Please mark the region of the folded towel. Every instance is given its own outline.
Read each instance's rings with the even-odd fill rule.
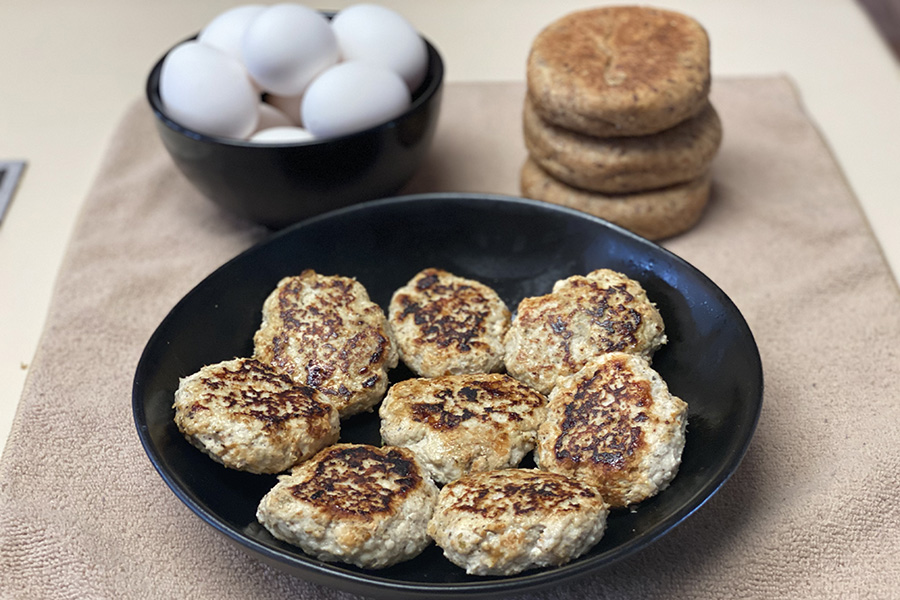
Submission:
[[[608,598],[890,598],[900,589],[900,446],[896,432],[900,419],[900,294],[858,205],[835,162],[786,78],[716,80],[711,98],[722,118],[726,138],[713,165],[713,200],[698,227],[664,244],[710,276],[742,309],[758,342],[766,375],[765,403],[757,431],[743,464],[717,494],[686,521],[645,550],[592,576],[526,597],[551,599]],[[247,556],[192,513],[169,491],[144,454],[132,423],[130,397],[133,372],[148,337],[178,299],[218,265],[267,235],[263,229],[234,219],[200,196],[177,171],[157,139],[150,110],[137,99],[123,117],[84,205],[57,282],[48,319],[0,465],[0,598],[37,600],[114,598],[319,599],[352,597],[290,576]],[[472,191],[518,194],[518,171],[525,157],[520,120],[525,87],[518,83],[448,83],[434,148],[407,192]]]

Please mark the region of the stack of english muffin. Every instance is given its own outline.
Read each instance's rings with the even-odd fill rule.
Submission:
[[[709,41],[704,28],[690,17],[674,12],[640,6],[617,6],[592,9],[569,14],[545,28],[534,40],[527,64],[527,94],[523,114],[524,137],[529,156],[521,170],[521,189],[523,196],[575,208],[608,220],[647,238],[657,240],[684,232],[697,223],[708,201],[711,183],[710,165],[722,141],[722,125],[709,99],[710,78]]]

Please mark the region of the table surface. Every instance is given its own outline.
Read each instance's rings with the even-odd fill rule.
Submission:
[[[4,445],[42,331],[53,288],[79,209],[91,185],[108,140],[128,104],[141,97],[147,70],[171,44],[198,30],[216,14],[241,3],[224,0],[115,2],[111,0],[40,0],[6,0],[0,13],[0,161],[21,159],[29,163],[0,229],[0,448]],[[851,0],[759,0],[752,2],[709,0],[683,0],[654,3],[694,16],[710,33],[713,77],[785,74],[793,80],[810,115],[834,153],[863,208],[896,278],[900,271],[900,203],[895,198],[900,182],[900,68],[864,12]],[[541,28],[568,12],[601,4],[563,0],[383,0],[379,3],[401,12],[440,49],[446,63],[446,81],[522,81],[529,44]],[[333,1],[321,8],[339,9],[355,2]]]

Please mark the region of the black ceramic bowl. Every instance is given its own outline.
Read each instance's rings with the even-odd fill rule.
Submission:
[[[350,207],[299,223],[234,258],[201,282],[174,307],[149,340],[136,371],[133,389],[133,411],[138,434],[147,454],[168,486],[196,515],[248,553],[299,577],[343,590],[389,600],[425,598],[490,598],[553,586],[599,570],[646,547],[675,527],[705,502],[737,468],[752,437],[761,407],[763,386],[760,357],[752,335],[740,312],[722,290],[691,265],[656,245],[594,217],[568,209],[523,199],[466,194],[434,194],[381,200]],[[173,395],[180,379],[208,364],[252,353],[254,331],[259,327],[263,301],[281,278],[311,267],[321,273],[355,276],[379,305],[386,308],[394,291],[425,267],[439,267],[492,286],[513,310],[524,297],[548,293],[555,280],[606,266],[639,280],[664,317],[669,342],[654,355],[653,363],[673,392],[689,403],[687,439],[680,470],[670,487],[631,510],[612,511],[604,538],[586,554],[561,567],[539,569],[508,577],[475,577],[450,563],[434,545],[413,560],[377,571],[321,562],[274,538],[256,522],[255,509],[276,478],[226,469],[186,442],[173,423]],[[374,411],[342,422],[341,441],[380,444],[378,414]],[[389,374],[394,383],[412,375],[402,366]]]
[[[413,175],[421,163],[434,135],[441,102],[444,71],[442,57],[427,40],[428,64],[426,78],[413,95],[411,106],[400,116],[386,123],[349,135],[305,143],[259,144],[205,135],[189,130],[167,117],[159,94],[159,78],[164,55],[154,66],[147,80],[146,95],[156,117],[156,126],[165,147],[180,170],[208,198],[236,215],[272,228],[281,228],[311,216],[360,202],[390,195],[398,191]]]

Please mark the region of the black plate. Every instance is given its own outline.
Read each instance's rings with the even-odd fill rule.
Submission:
[[[140,438],[151,461],[170,488],[197,515],[254,556],[306,579],[355,593],[386,598],[492,596],[535,589],[592,572],[649,545],[695,511],[724,483],[741,461],[755,428],[762,402],[762,370],[758,350],[745,320],[727,296],[703,274],[666,250],[603,221],[572,210],[515,198],[466,194],[434,194],[382,200],[342,210],[301,223],[244,252],[211,274],[175,306],[148,342],[135,374],[132,409]],[[312,268],[322,273],[355,276],[383,308],[393,292],[422,268],[435,266],[494,287],[513,310],[523,297],[548,293],[554,280],[604,267],[621,271],[640,281],[663,314],[670,342],[654,356],[654,367],[666,378],[672,392],[689,402],[688,435],[679,474],[668,489],[635,509],[612,512],[605,537],[590,552],[562,567],[542,569],[510,577],[474,577],[449,563],[434,544],[416,559],[377,572],[321,562],[270,536],[255,520],[255,506],[276,479],[225,469],[186,443],[173,424],[172,400],[179,378],[191,374],[204,365],[252,353],[252,335],[259,325],[262,302],[281,277]],[[380,444],[377,412],[355,417],[342,426],[342,440]],[[392,372],[392,381],[410,376],[405,367]]]

